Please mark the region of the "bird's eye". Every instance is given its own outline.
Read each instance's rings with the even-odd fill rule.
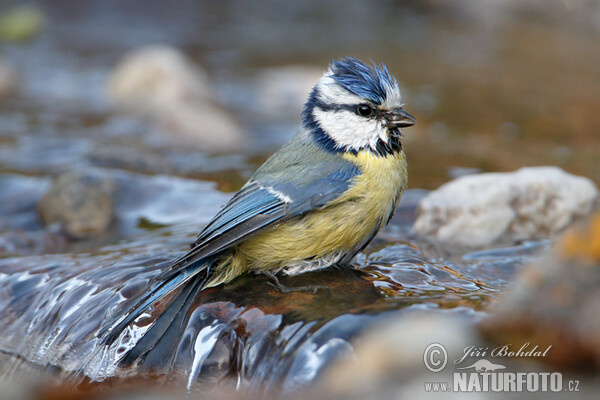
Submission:
[[[366,117],[373,115],[374,111],[374,110],[370,105],[366,104],[361,104],[357,106],[356,113],[361,116]]]

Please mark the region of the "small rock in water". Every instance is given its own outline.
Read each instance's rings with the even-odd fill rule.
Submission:
[[[61,225],[63,231],[75,239],[83,239],[98,235],[107,230],[113,218],[113,204],[112,197],[115,190],[115,185],[110,179],[87,172],[66,172],[55,178],[49,190],[43,195],[38,204],[38,210],[43,222],[48,225],[57,223]]]
[[[139,114],[153,121],[166,131],[177,134],[180,140],[198,142],[213,150],[228,150],[239,148],[244,143],[241,131],[231,116],[213,102],[215,96],[211,88],[208,76],[199,66],[195,65],[179,50],[166,46],[155,45],[141,48],[126,54],[111,74],[108,85],[108,95],[115,105],[130,113]]]
[[[576,219],[591,212],[598,196],[598,190],[592,181],[586,178],[569,174],[556,167],[531,167],[521,169],[512,173],[489,173],[465,176],[445,184],[425,197],[419,204],[418,217],[414,225],[415,230],[420,234],[438,241],[443,245],[462,247],[482,247],[498,242],[509,242],[550,237],[560,232]]]
[[[544,357],[538,357],[536,361],[553,365],[563,369],[575,369],[581,371],[597,372],[600,368],[600,279],[600,213],[596,213],[588,222],[586,226],[571,230],[560,240],[552,253],[532,264],[522,271],[512,288],[501,296],[495,308],[491,308],[492,316],[481,325],[484,336],[500,346],[511,342],[511,346],[515,351],[529,343],[523,351],[532,351],[536,345],[538,351],[547,351]]]

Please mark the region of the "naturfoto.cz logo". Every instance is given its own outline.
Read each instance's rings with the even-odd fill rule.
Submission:
[[[539,392],[579,391],[579,381],[574,380],[564,381],[561,372],[511,372],[506,370],[506,366],[500,363],[491,361],[484,357],[492,358],[497,357],[509,358],[514,357],[545,357],[550,350],[552,346],[542,349],[527,343],[517,349],[512,349],[510,345],[501,346],[493,349],[469,346],[464,349],[462,356],[453,362],[455,370],[452,376],[453,382],[425,382],[425,390],[431,392]],[[438,343],[432,343],[424,351],[424,364],[429,371],[438,373],[443,370],[448,363],[448,353],[444,346]],[[473,357],[479,357],[477,361],[472,361]],[[471,362],[464,362],[468,357]]]

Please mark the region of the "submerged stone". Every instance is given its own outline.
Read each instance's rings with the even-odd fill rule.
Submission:
[[[48,191],[43,195],[38,204],[38,210],[41,218],[46,225],[58,223],[65,233],[76,239],[82,239],[98,235],[106,231],[110,225],[114,214],[112,197],[115,190],[114,182],[106,177],[83,172],[67,172],[56,177]]]

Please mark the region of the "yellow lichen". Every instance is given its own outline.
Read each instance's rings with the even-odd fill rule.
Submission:
[[[568,232],[559,244],[559,249],[561,253],[570,258],[576,258],[583,259],[595,263],[600,262],[600,212],[592,216],[590,220],[584,228],[573,229]]]

